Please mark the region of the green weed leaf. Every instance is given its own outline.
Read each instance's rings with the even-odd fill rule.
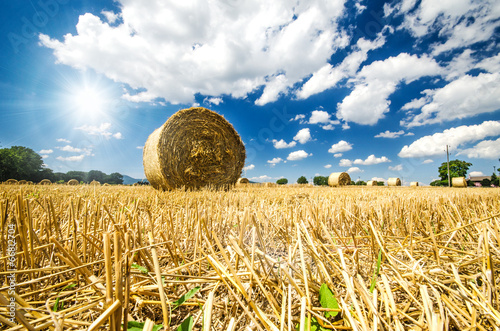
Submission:
[[[332,292],[324,282],[321,286],[319,293],[319,297],[320,303],[323,308],[338,309],[339,309],[339,305]],[[325,317],[329,318],[330,317],[334,317],[339,314],[337,313],[339,312],[335,312],[327,311],[329,312],[325,312]]]
[[[195,293],[201,288],[198,286],[189,291],[185,294],[181,296],[178,300],[174,301],[173,304],[174,308],[171,310],[175,309],[183,303],[195,295]]]
[[[191,331],[193,327],[193,316],[189,316],[189,317],[185,319],[177,329],[177,331]]]
[[[131,266],[131,267],[140,271],[144,274],[148,274],[148,269],[135,263],[134,262]]]

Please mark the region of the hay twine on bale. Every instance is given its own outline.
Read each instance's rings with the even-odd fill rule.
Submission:
[[[50,185],[53,183],[48,179],[44,179],[38,183],[41,185]]]
[[[336,173],[331,173],[328,179],[328,185],[332,187],[343,186],[350,185],[351,181],[351,179],[348,173],[346,172],[338,172]]]
[[[79,181],[75,179],[72,179],[68,181],[67,185],[73,186],[75,185],[79,185]]]
[[[389,178],[388,181],[388,186],[401,186],[401,180],[398,178]]]
[[[453,177],[452,180],[452,186],[455,187],[467,187],[467,182],[465,178],[466,177]]]
[[[195,189],[208,186],[215,188],[227,188],[234,185],[240,177],[245,161],[245,147],[240,137],[231,124],[220,115],[208,109],[199,106],[179,111],[173,115],[159,128],[150,135],[145,145],[143,155],[143,161],[146,177],[153,187],[157,189],[169,190],[178,188]]]
[[[371,180],[367,182],[367,186],[378,186],[378,185],[377,181],[373,180]]]
[[[18,181],[15,179],[9,179],[4,183],[10,185],[14,185],[18,184]]]
[[[412,187],[418,187],[419,186],[419,182],[411,182],[410,185]]]

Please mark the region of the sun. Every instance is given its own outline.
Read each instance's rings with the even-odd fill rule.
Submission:
[[[73,94],[72,101],[75,108],[80,114],[85,115],[95,115],[99,114],[103,112],[105,107],[106,99],[103,93],[93,88],[85,87]]]

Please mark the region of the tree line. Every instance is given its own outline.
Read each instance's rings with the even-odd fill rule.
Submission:
[[[0,181],[5,181],[9,179],[24,180],[38,182],[44,179],[48,179],[52,182],[66,182],[72,179],[75,179],[82,183],[89,183],[95,180],[101,183],[116,184],[123,184],[123,176],[118,172],[107,174],[98,170],[92,170],[87,172],[81,171],[55,172],[51,169],[43,166],[44,165],[42,157],[30,148],[19,146],[11,146],[13,147],[0,149]]]

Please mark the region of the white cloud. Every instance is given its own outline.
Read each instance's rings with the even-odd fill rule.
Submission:
[[[45,150],[43,149],[39,151],[39,154],[49,154],[53,153],[53,150],[51,149]]]
[[[330,149],[327,151],[330,153],[336,153],[345,152],[351,150],[353,145],[343,140],[342,140],[337,143],[332,145]]]
[[[208,97],[204,99],[204,103],[216,105],[222,104],[223,103],[223,99],[220,97],[214,97],[208,98]]]
[[[309,154],[303,150],[298,150],[300,151],[291,152],[287,158],[287,160],[294,161],[296,161],[304,159],[310,156],[312,156],[312,152],[311,154]]]
[[[105,16],[107,21],[111,24],[115,23],[119,17],[119,15],[111,11],[104,11],[104,9],[101,13]]]
[[[483,172],[479,171],[472,171],[468,174],[471,176],[485,176]]]
[[[494,140],[485,140],[480,142],[476,145],[474,147],[470,148],[460,151],[457,155],[465,155],[469,158],[499,159],[500,155],[500,138]]]
[[[247,171],[252,170],[256,167],[255,166],[254,164],[251,164],[243,168],[244,171]]]
[[[307,115],[301,114],[296,115],[293,119],[290,119],[290,121],[300,121],[300,124],[303,124],[305,121],[304,120],[306,116]]]
[[[259,182],[268,181],[273,180],[273,178],[266,175],[260,175],[262,176],[254,177],[249,178],[250,181]]]
[[[397,138],[400,136],[404,134],[404,130],[401,130],[396,132],[392,132],[388,130],[387,131],[379,133],[380,134],[375,135],[375,138],[387,138],[392,139]]]
[[[332,165],[330,164],[328,164],[323,167],[327,169],[328,169],[332,167]]]
[[[347,172],[349,173],[353,173],[360,172],[360,173],[365,172],[358,167],[352,167],[348,169]]]
[[[78,148],[68,145],[67,145],[63,147],[55,147],[58,149],[62,151],[69,152],[79,153],[82,152],[82,149]]]
[[[404,135],[406,136],[412,136],[416,135],[412,132],[409,132]]]
[[[339,163],[339,166],[344,167],[348,167],[352,166],[352,161],[348,159],[341,159]]]
[[[299,142],[300,144],[304,144],[312,140],[309,128],[300,129],[293,139]]]
[[[342,157],[343,155],[343,153],[335,153],[334,156],[336,158]]]
[[[286,141],[282,139],[278,141],[279,140],[273,139],[272,142],[273,142],[273,146],[277,149],[291,148],[295,146],[296,146],[297,143],[295,141],[289,142],[291,143],[286,143]]]
[[[447,129],[442,132],[427,136],[425,136],[415,141],[410,145],[405,145],[397,156],[404,158],[439,156],[445,155],[446,144],[450,146],[452,150],[456,150],[461,146],[465,144],[475,142],[483,139],[487,137],[492,137],[500,135],[500,121],[486,121],[479,125],[463,126]]]
[[[112,136],[117,139],[123,139],[123,137],[121,133],[122,132],[118,132],[112,135]]]
[[[333,124],[329,124],[321,126],[323,128],[321,129],[332,131],[330,130],[334,130],[334,128]]]
[[[319,110],[314,110],[313,112],[312,110],[311,116],[309,120],[309,124],[318,124],[322,123],[326,124],[330,122],[330,116],[331,116],[327,111]]]
[[[386,182],[386,179],[379,177],[373,177],[370,179],[378,182]]]
[[[352,92],[344,98],[342,102],[337,105],[337,118],[341,119],[347,122],[354,122],[358,124],[369,125],[375,125],[380,119],[384,118],[389,109],[390,102],[389,97],[400,83],[409,83],[425,76],[434,76],[442,72],[441,67],[437,64],[435,60],[425,55],[419,57],[416,55],[410,55],[406,53],[402,53],[395,57],[390,57],[382,61],[376,61],[362,68],[357,75],[357,82]]]
[[[144,146],[138,146],[135,148],[143,150],[144,148]]]
[[[56,159],[61,161],[78,162],[82,161],[85,157],[86,156],[85,154],[81,154],[81,155],[65,157],[58,156]]]
[[[422,164],[429,164],[435,162],[431,159],[427,159],[423,161]]]
[[[72,142],[68,140],[63,138],[58,138],[60,139],[55,139],[59,142],[61,142],[68,143],[68,144]]]
[[[412,127],[471,117],[479,114],[492,112],[500,109],[500,73],[486,74],[488,73],[482,73],[477,76],[466,75],[450,83],[442,88],[431,90],[425,90],[425,97],[404,106],[403,109],[416,109],[420,108],[421,112],[415,116],[411,114],[401,123],[408,127]]]
[[[271,159],[273,160],[269,160],[266,162],[270,164],[270,167],[274,167],[277,163],[278,164],[284,160],[278,157],[274,157],[276,158]]]
[[[360,159],[356,159],[353,163],[355,164],[366,165],[373,165],[382,163],[391,162],[388,158],[384,156],[380,157],[375,157],[375,155],[373,154],[369,156],[364,160]]]
[[[111,123],[102,123],[98,126],[88,125],[84,125],[80,127],[76,127],[75,129],[80,130],[84,132],[89,135],[100,136],[102,136],[107,139],[113,137],[117,139],[121,139],[123,138],[121,133],[119,132],[113,133],[110,131],[111,125]]]
[[[327,64],[333,53],[348,45],[349,38],[337,21],[345,15],[344,1],[312,1],[306,2],[257,0],[250,3],[246,2],[209,1],[195,0],[167,3],[161,0],[150,0],[147,6],[139,2],[128,0],[117,0],[119,12],[105,14],[108,20],[116,20],[112,26],[89,12],[79,17],[75,35],[67,34],[60,40],[52,39],[46,35],[40,34],[40,44],[53,50],[57,62],[80,69],[92,69],[115,81],[127,84],[134,90],[123,96],[132,101],[151,101],[161,97],[172,103],[192,103],[196,94],[215,96],[228,95],[237,98],[242,98],[264,86],[262,94],[256,103],[261,104],[275,100],[291,86],[301,81]],[[114,18],[120,15],[120,21]]]
[[[41,155],[41,158],[44,159],[49,158],[49,155]]]
[[[389,166],[388,169],[392,171],[402,171],[403,169],[403,168],[402,164],[398,164],[400,165],[393,166]]]

